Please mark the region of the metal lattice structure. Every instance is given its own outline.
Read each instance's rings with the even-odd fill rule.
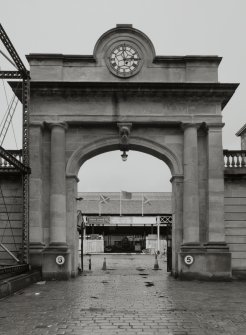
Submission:
[[[11,57],[11,61],[6,55],[5,57],[16,67],[18,71],[0,71],[0,79],[22,79],[22,93],[23,115],[23,145],[22,154],[23,156],[22,163],[13,156],[8,152],[1,147],[0,148],[0,156],[4,159],[13,167],[18,169],[22,174],[23,196],[23,215],[22,238],[22,263],[29,264],[29,176],[30,172],[29,163],[29,110],[30,88],[30,73],[25,67],[8,36],[0,23],[0,38],[6,49]],[[6,129],[8,129],[9,124],[6,124],[4,131],[6,135]],[[11,121],[12,117],[8,119],[7,123]]]
[[[1,71],[0,74],[0,79],[22,79],[22,74],[18,71]]]
[[[172,224],[172,215],[168,215],[164,216],[160,216],[159,221],[160,219],[159,223],[163,225],[163,224],[167,225]]]
[[[8,166],[4,167],[9,169],[10,172],[12,170],[10,169],[14,167],[23,173],[24,174],[28,174],[30,173],[30,169],[29,167],[21,163],[20,160],[16,159],[14,155],[11,150],[10,152],[5,150],[5,149],[0,146],[0,157],[6,162],[8,162]]]
[[[9,53],[21,76],[21,78],[29,78],[29,72],[25,67],[19,56],[9,38],[6,33],[1,24],[0,25],[0,38],[5,47]]]
[[[23,81],[22,93],[23,113],[23,163],[27,168],[29,165],[29,108],[30,86],[30,82],[29,78],[24,78]],[[23,262],[29,264],[29,174],[24,174],[23,177],[23,228],[22,232],[23,240],[22,238],[23,244]]]
[[[15,95],[12,99],[4,118],[3,125],[1,129],[0,138],[0,145],[2,146],[7,133],[16,109],[18,103],[18,99]]]

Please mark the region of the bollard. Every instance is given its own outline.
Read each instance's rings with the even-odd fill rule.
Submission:
[[[106,257],[104,257],[103,265],[102,270],[106,270]]]
[[[91,270],[91,254],[89,257],[89,261],[88,259],[89,263],[89,270]]]
[[[158,270],[159,268],[157,257],[157,253],[155,253],[155,257],[154,270]]]

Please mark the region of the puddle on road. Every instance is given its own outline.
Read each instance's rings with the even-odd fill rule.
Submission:
[[[92,307],[88,307],[90,308],[83,308],[79,311],[89,311],[94,312],[92,311],[97,312],[104,312],[105,310],[105,308],[98,308],[94,307],[96,308]]]
[[[145,286],[147,287],[151,287],[155,285],[154,284],[153,282],[145,282]]]
[[[109,274],[110,274],[110,270],[111,271],[117,270],[114,268],[107,268],[107,271],[104,273]]]
[[[50,326],[46,325],[38,325],[34,328],[38,329],[42,329],[47,328]]]

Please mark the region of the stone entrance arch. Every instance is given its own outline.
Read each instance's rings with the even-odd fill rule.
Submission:
[[[79,170],[84,162],[90,158],[103,153],[110,151],[116,150],[120,150],[119,139],[116,132],[115,137],[107,137],[81,146],[72,154],[67,163],[66,170],[66,176],[77,175]],[[174,152],[167,147],[161,144],[161,142],[155,142],[149,139],[138,137],[131,137],[128,146],[129,150],[133,150],[138,151],[149,154],[164,161],[169,167],[172,174],[175,175],[182,175],[183,173],[182,161],[180,159]]]
[[[173,198],[177,200],[174,204],[173,213],[176,213],[176,220],[172,223],[177,227],[182,227],[182,221],[182,217],[180,216],[182,203],[182,198],[178,192],[183,192],[181,191],[183,180],[183,173],[182,162],[178,156],[171,150],[167,147],[161,144],[161,139],[157,142],[147,139],[139,137],[131,137],[128,146],[129,150],[142,152],[153,156],[161,160],[168,165],[172,174],[173,194]],[[67,203],[68,201],[67,211],[71,215],[68,220],[70,222],[74,221],[74,212],[76,208],[77,184],[78,181],[77,176],[82,165],[89,159],[94,157],[99,154],[115,150],[120,150],[119,138],[116,130],[115,132],[115,137],[108,137],[81,146],[72,154],[68,161],[66,169],[67,185],[71,192],[67,194]],[[175,232],[176,235],[174,239],[176,242],[176,246],[174,243],[173,256],[173,262],[177,264],[173,269],[173,273],[177,272],[178,251],[177,244],[180,248],[182,228],[178,228]],[[76,228],[73,225],[69,230]],[[75,199],[72,203],[71,199]],[[75,251],[77,254],[77,249]],[[150,176],[151,178],[151,171]]]
[[[222,138],[222,110],[233,94],[238,85],[232,84],[222,84],[218,82],[218,68],[221,58],[214,56],[192,56],[176,57],[156,56],[153,45],[147,36],[130,25],[119,25],[101,36],[96,44],[93,56],[86,56],[51,54],[31,54],[27,56],[31,70],[30,130],[30,162],[32,173],[30,180],[30,242],[31,264],[42,266],[44,278],[69,278],[77,275],[76,209],[77,173],[84,161],[100,153],[116,149],[127,150],[136,150],[148,153],[166,162],[172,173],[174,226],[173,231],[173,274],[182,278],[231,278],[231,256],[225,242],[224,223],[224,184]],[[62,265],[55,264],[57,255],[63,255],[66,262]],[[186,262],[186,256],[194,262]]]

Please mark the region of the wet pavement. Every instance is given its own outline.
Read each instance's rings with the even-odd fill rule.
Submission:
[[[88,257],[85,257],[84,262],[86,270],[83,275],[67,282],[50,282],[35,284],[28,288],[18,292],[13,296],[0,300],[0,335],[55,335],[68,334],[72,335],[93,334],[123,334],[208,335],[215,334],[232,335],[246,334],[246,282],[209,283],[196,281],[190,282],[179,281],[172,278],[166,271],[166,264],[163,258],[158,259],[160,270],[154,270],[154,256],[148,255],[106,255],[107,271],[102,270],[104,256],[92,256],[92,271],[88,272]]]

